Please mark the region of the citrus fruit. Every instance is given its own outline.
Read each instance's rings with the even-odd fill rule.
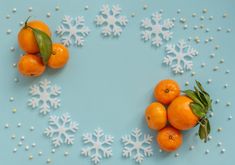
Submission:
[[[165,127],[167,122],[167,113],[165,108],[161,103],[155,102],[151,104],[147,107],[147,108],[145,112],[145,117],[149,128],[156,130],[159,130]]]
[[[18,39],[19,47],[26,52],[30,54],[35,54],[39,52],[39,50],[37,42],[35,37],[31,28],[34,28],[46,33],[49,37],[51,36],[51,32],[48,26],[44,22],[37,20],[32,20],[34,21],[26,22],[24,27],[19,31],[18,35]]]
[[[162,103],[167,105],[178,96],[180,95],[180,88],[177,82],[173,80],[167,79],[165,80],[163,80],[158,83],[154,90],[154,95],[157,100],[158,101]]]
[[[58,43],[54,43],[52,46],[52,54],[49,59],[48,64],[49,67],[52,68],[56,69],[61,68],[68,62],[69,56],[69,52],[67,48],[63,45]]]
[[[44,66],[40,57],[36,55],[26,54],[27,55],[23,55],[20,59],[18,63],[18,70],[22,75],[27,76],[36,77],[42,75],[42,74],[45,70],[45,64]]]
[[[198,122],[199,118],[193,113],[191,107],[190,108],[190,103],[193,102],[189,97],[185,96],[178,96],[177,98],[173,100],[171,104],[169,105],[167,110],[168,120],[172,126],[180,130],[186,130],[190,129],[195,126]]]
[[[177,150],[181,145],[183,140],[183,136],[180,131],[170,126],[168,126],[159,131],[157,137],[156,136],[157,144],[158,142],[160,148],[165,151],[170,152]]]

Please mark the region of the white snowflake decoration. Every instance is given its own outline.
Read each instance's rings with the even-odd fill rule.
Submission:
[[[110,147],[114,140],[113,140],[114,138],[110,135],[104,135],[103,130],[99,128],[95,130],[95,131],[93,134],[89,133],[84,134],[83,137],[84,144],[89,144],[90,146],[82,149],[81,154],[87,157],[90,157],[92,162],[95,164],[98,164],[101,160],[103,158],[108,158],[112,156],[112,151],[111,147]]]
[[[100,11],[100,15],[97,15],[95,19],[95,22],[97,26],[103,26],[102,30],[102,34],[105,36],[109,36],[112,35],[115,37],[120,36],[120,35],[122,32],[122,28],[126,26],[128,22],[127,18],[124,16],[120,16],[121,10],[122,9],[118,6],[120,5],[113,5],[111,9],[109,6],[110,5],[103,5]]]
[[[131,135],[127,135],[123,137],[122,136],[122,141],[124,145],[123,154],[123,156],[127,158],[132,156],[133,152],[135,154],[133,157],[133,158],[137,163],[141,163],[144,159],[144,157],[148,156],[148,157],[152,155],[153,153],[152,146],[151,148],[152,139],[153,137],[149,135],[144,134],[144,136],[142,136],[142,133],[140,129],[137,128],[132,131]]]
[[[143,19],[141,23],[141,27],[145,30],[142,33],[142,39],[145,41],[151,40],[152,44],[153,45],[157,47],[161,46],[163,44],[163,40],[167,41],[171,39],[173,33],[170,30],[173,28],[174,24],[172,20],[168,19],[162,20],[162,16],[161,13],[155,12],[157,13],[153,13],[151,19],[147,18]]]
[[[62,23],[57,29],[57,34],[61,37],[61,41],[65,46],[69,46],[73,43],[78,46],[83,46],[84,42],[84,38],[89,34],[90,30],[86,25],[85,27],[85,21],[83,16],[79,16],[75,18],[73,18],[69,16],[64,16]]]
[[[49,127],[45,129],[44,133],[49,137],[52,138],[52,142],[55,147],[57,147],[64,143],[69,144],[73,144],[74,140],[74,135],[78,129],[78,124],[75,122],[71,121],[71,117],[70,117],[67,112],[65,115],[64,113],[61,117],[57,116],[50,116],[49,123]]]
[[[193,57],[198,55],[198,52],[193,48],[189,45],[188,46],[184,40],[182,40],[177,43],[179,44],[170,44],[166,46],[166,52],[167,54],[165,58],[164,56],[163,63],[170,66],[171,66],[172,70],[175,74],[183,73],[185,69],[186,70],[192,70],[193,64],[192,59]]]
[[[50,112],[50,109],[56,109],[60,107],[60,99],[56,98],[60,95],[61,91],[61,89],[59,86],[55,85],[51,85],[51,82],[46,79],[45,79],[41,81],[40,80],[39,85],[36,85],[36,84],[30,87],[30,91],[29,92],[32,97],[32,98],[28,100],[28,106],[32,107],[33,109],[38,108],[39,108],[41,114],[45,115]]]

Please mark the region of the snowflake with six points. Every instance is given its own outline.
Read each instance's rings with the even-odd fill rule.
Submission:
[[[151,19],[147,18],[146,18],[141,21],[141,26],[144,30],[142,33],[142,39],[145,41],[151,40],[152,44],[153,45],[158,47],[162,45],[163,44],[163,40],[167,41],[171,39],[173,33],[169,30],[173,28],[174,24],[172,20],[168,19],[162,20],[162,16],[161,13],[155,12],[157,13],[153,13]]]
[[[61,92],[61,88],[59,86],[55,85],[51,85],[51,82],[46,79],[45,79],[41,81],[40,80],[39,85],[36,85],[36,84],[30,87],[30,91],[29,92],[32,97],[32,98],[28,100],[28,106],[32,107],[34,109],[39,107],[40,113],[43,113],[41,114],[45,115],[50,112],[50,108],[56,109],[60,107],[60,101],[57,97],[59,96]]]
[[[75,18],[73,18],[69,16],[64,16],[62,23],[57,29],[56,33],[61,37],[61,41],[65,46],[69,46],[73,43],[78,46],[83,46],[84,42],[84,38],[88,35],[90,31],[88,27],[86,26],[85,25],[85,21],[83,16],[79,16]]]
[[[112,156],[112,151],[111,147],[110,147],[114,140],[113,140],[114,138],[110,135],[104,135],[104,134],[102,129],[98,128],[99,129],[95,129],[95,131],[93,134],[89,133],[84,134],[83,137],[84,144],[90,144],[90,146],[82,149],[81,154],[87,157],[90,157],[92,162],[95,164],[98,164],[101,160],[104,156],[104,158],[108,158]]]
[[[192,59],[193,57],[198,55],[198,52],[193,48],[189,45],[188,46],[184,40],[180,40],[177,45],[173,44],[170,44],[166,46],[166,52],[167,54],[165,58],[164,56],[163,63],[170,66],[171,66],[172,70],[175,74],[183,73],[185,69],[186,70],[192,70],[193,64]]]
[[[113,5],[111,9],[110,9],[109,5],[103,5],[100,12],[100,15],[97,15],[95,19],[95,22],[97,26],[104,26],[102,29],[102,33],[104,36],[108,36],[112,35],[115,37],[120,36],[120,35],[122,32],[122,28],[126,26],[128,22],[127,18],[124,16],[120,16],[121,10],[122,9],[118,6],[120,5]]]
[[[73,144],[74,140],[74,135],[78,129],[78,124],[75,122],[71,121],[71,117],[66,113],[67,114],[63,114],[61,117],[57,116],[50,116],[49,123],[49,127],[45,129],[44,133],[49,137],[52,138],[53,145],[56,147],[60,146],[63,143],[69,144]]]
[[[144,134],[144,136],[142,136],[142,133],[140,129],[137,128],[132,131],[131,135],[127,135],[122,137],[122,143],[124,144],[123,155],[123,156],[127,158],[132,156],[132,152],[133,153],[135,154],[133,158],[137,163],[141,163],[144,159],[144,157],[148,156],[148,157],[152,155],[153,153],[152,146],[151,148],[152,139],[153,137],[149,135]]]

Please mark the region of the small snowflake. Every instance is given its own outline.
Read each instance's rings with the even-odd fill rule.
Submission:
[[[64,16],[62,23],[62,25],[57,28],[57,31],[56,31],[59,36],[61,36],[61,42],[66,46],[70,46],[72,43],[73,41],[74,45],[80,46],[83,46],[84,42],[84,38],[88,35],[90,31],[88,27],[84,24],[85,21],[83,16],[79,16],[75,18],[73,18],[69,16]]]
[[[111,10],[109,6],[110,5],[103,5],[100,12],[100,15],[97,15],[95,19],[95,22],[97,26],[104,26],[102,29],[102,33],[104,36],[108,36],[112,35],[115,37],[120,36],[120,35],[122,32],[122,28],[126,26],[128,22],[127,18],[124,16],[120,16],[121,10],[121,8],[117,5],[112,6]]]
[[[38,108],[39,108],[40,112],[41,113],[45,115],[50,112],[50,108],[56,109],[60,107],[60,101],[57,97],[59,96],[61,92],[61,88],[59,86],[55,85],[51,85],[51,82],[46,79],[45,79],[41,81],[40,80],[39,85],[36,85],[36,84],[30,87],[30,91],[29,92],[32,97],[32,98],[28,100],[28,106],[32,107],[33,109]]]
[[[162,20],[162,14],[157,12],[155,13],[153,13],[151,19],[147,18],[143,19],[141,23],[141,27],[145,30],[142,33],[142,39],[145,41],[151,40],[152,44],[153,45],[158,47],[162,45],[163,44],[163,40],[167,41],[170,39],[171,39],[173,33],[169,30],[172,29],[174,25],[173,21],[169,19]]]
[[[175,74],[182,73],[185,71],[183,70],[192,70],[193,64],[192,59],[193,57],[198,55],[198,52],[193,48],[189,45],[188,46],[184,40],[182,40],[177,43],[179,44],[170,44],[166,46],[166,52],[167,54],[165,58],[164,56],[163,63],[165,63],[167,65],[171,66],[172,70]]]
[[[113,142],[113,137],[109,135],[104,135],[103,130],[99,128],[95,130],[95,131],[93,134],[89,133],[84,134],[83,137],[84,144],[90,144],[90,146],[82,149],[81,154],[87,157],[89,156],[94,164],[98,164],[104,156],[104,158],[112,157],[112,151],[111,147],[110,147]]]
[[[152,139],[153,137],[149,135],[144,134],[144,136],[142,136],[142,133],[140,129],[137,128],[132,131],[131,135],[127,135],[123,137],[122,136],[122,141],[124,145],[123,154],[123,156],[127,158],[132,156],[132,152],[133,153],[135,154],[133,158],[137,163],[141,163],[144,159],[144,157],[149,156],[151,156],[153,153],[152,146],[151,148]]]
[[[61,117],[57,116],[50,116],[49,123],[50,126],[49,127],[45,129],[44,133],[49,137],[52,138],[52,142],[55,147],[57,147],[61,145],[63,143],[69,144],[73,144],[74,140],[74,135],[78,129],[78,124],[75,122],[71,121],[71,117],[66,113],[67,114],[63,114]]]

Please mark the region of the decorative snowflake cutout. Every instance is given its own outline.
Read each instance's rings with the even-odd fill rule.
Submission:
[[[104,26],[102,29],[102,33],[104,36],[108,36],[112,35],[115,37],[120,36],[120,35],[122,32],[122,28],[126,26],[128,22],[127,18],[124,16],[120,16],[121,10],[121,8],[117,5],[112,6],[111,10],[109,6],[110,5],[103,5],[100,12],[100,15],[97,15],[95,19],[95,22],[97,26]]]
[[[29,92],[32,97],[32,98],[28,100],[28,106],[32,107],[33,109],[38,108],[39,108],[41,114],[46,115],[49,111],[50,113],[50,108],[56,109],[60,107],[60,101],[57,97],[59,96],[61,92],[61,88],[59,86],[55,85],[51,85],[51,82],[46,79],[45,79],[41,81],[40,80],[39,85],[34,85],[30,87],[30,91]]]
[[[151,19],[147,18],[143,19],[141,23],[141,27],[144,29],[145,29],[142,33],[142,39],[145,41],[151,40],[152,44],[153,45],[158,47],[162,45],[163,44],[163,40],[167,41],[170,39],[171,39],[173,33],[169,30],[172,29],[174,25],[173,21],[172,21],[169,19],[162,20],[162,15],[159,13],[157,12],[153,14],[152,15]]]
[[[53,145],[56,147],[60,146],[63,143],[69,144],[73,144],[74,140],[74,135],[75,133],[78,129],[78,124],[75,122],[71,121],[71,117],[66,113],[67,114],[63,114],[61,117],[57,116],[50,116],[49,123],[50,126],[49,127],[45,129],[44,133],[49,137],[52,138]]]
[[[73,41],[74,45],[80,46],[83,46],[84,42],[84,38],[88,35],[90,31],[88,27],[84,24],[85,21],[83,16],[79,16],[75,18],[73,18],[69,16],[64,16],[62,23],[62,25],[58,27],[56,32],[61,38],[61,42],[66,46],[70,46],[72,43]]]
[[[175,74],[182,73],[185,71],[183,70],[191,70],[193,66],[192,58],[198,55],[198,53],[195,49],[188,45],[186,43],[184,40],[182,40],[177,43],[179,44],[170,44],[166,46],[166,52],[167,54],[165,58],[164,56],[163,63],[165,63],[167,65],[171,66],[172,70]]]
[[[132,131],[131,135],[127,135],[123,137],[122,136],[122,141],[124,145],[123,154],[123,156],[127,158],[132,156],[132,152],[133,153],[135,154],[133,158],[137,163],[141,163],[144,159],[144,157],[149,156],[151,156],[153,153],[152,146],[151,148],[152,139],[153,137],[149,135],[144,134],[144,136],[142,136],[142,133],[140,129],[137,128]]]
[[[104,158],[112,157],[112,151],[111,147],[110,147],[113,142],[113,137],[109,135],[104,135],[103,130],[99,128],[95,130],[95,131],[93,134],[89,133],[84,134],[83,137],[84,144],[90,144],[90,146],[82,149],[81,154],[87,157],[90,157],[92,162],[95,164],[98,164],[104,156]]]

